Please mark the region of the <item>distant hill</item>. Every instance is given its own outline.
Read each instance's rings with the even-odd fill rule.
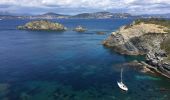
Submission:
[[[23,17],[19,16],[9,15],[0,15],[0,19],[22,19],[24,17],[22,16]]]
[[[16,13],[4,11],[0,11],[0,15],[15,16],[30,16],[32,14],[26,13]]]
[[[55,19],[68,18],[70,16],[68,15],[58,14],[51,12],[50,12],[40,15],[28,16],[28,18],[33,19]]]
[[[103,12],[87,13],[83,13],[75,15],[71,15],[73,16],[69,15],[59,14],[51,12],[45,13],[46,14],[36,15],[24,14],[20,14],[5,12],[0,12],[0,19],[69,19],[67,18],[75,19],[101,19],[116,18],[153,18],[151,17],[156,18],[170,18],[170,13],[166,14],[151,14],[139,15],[135,16],[137,15],[132,15],[128,13],[119,13]]]
[[[0,15],[13,15],[11,13],[4,11],[0,11]]]
[[[1,19],[8,18],[6,19],[11,18],[9,19],[13,18],[28,19],[54,19],[69,18],[73,18],[88,19],[100,19],[115,18],[126,18],[131,17],[133,16],[127,13],[117,13],[103,12],[87,13],[83,13],[71,16],[72,15],[68,15],[58,14],[51,12],[49,12],[44,14],[38,15],[27,15],[23,16],[22,14],[21,16],[14,14],[13,16],[12,14],[3,16],[3,17],[0,16]]]
[[[166,13],[168,14],[148,14],[140,15],[141,17],[146,18],[170,18],[170,13]]]
[[[13,13],[4,11],[0,11],[0,19],[25,19],[27,17],[25,16],[30,16],[32,14],[28,14],[20,13],[22,14],[18,13]]]
[[[20,14],[5,12],[1,13],[0,11],[0,19],[53,19],[68,18],[69,16],[70,15],[65,15],[53,13],[51,12],[39,15],[35,15],[25,14]]]
[[[104,12],[97,12],[93,13],[84,13],[72,16],[70,17],[73,18],[88,18],[86,19],[93,18],[101,19],[110,18],[124,18],[131,17],[131,15],[127,13],[118,13]]]

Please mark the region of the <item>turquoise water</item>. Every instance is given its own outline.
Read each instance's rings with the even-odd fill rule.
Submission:
[[[154,76],[142,73],[128,66],[124,66],[124,81],[129,88],[129,92],[124,92],[119,89],[116,82],[120,80],[120,72],[121,64],[131,61],[135,59],[142,59],[139,57],[133,57],[120,55],[109,49],[102,46],[101,42],[109,36],[112,31],[114,31],[123,25],[128,24],[134,20],[132,19],[98,19],[94,20],[72,19],[67,19],[63,20],[52,20],[61,23],[70,28],[67,32],[28,31],[20,30],[16,30],[16,25],[22,25],[31,20],[1,20],[0,23],[0,100],[170,100],[170,81],[162,77]],[[78,25],[82,25],[88,28],[88,31],[84,33],[77,33],[72,31],[72,27],[73,28]],[[106,32],[106,35],[97,35],[96,32],[98,31],[102,31]],[[168,91],[159,91],[164,88]]]

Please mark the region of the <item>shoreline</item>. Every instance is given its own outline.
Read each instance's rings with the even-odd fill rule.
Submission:
[[[153,66],[150,65],[143,61],[139,62],[144,66],[142,67],[146,67],[155,72],[169,79],[170,79],[170,76],[167,75],[163,73]]]

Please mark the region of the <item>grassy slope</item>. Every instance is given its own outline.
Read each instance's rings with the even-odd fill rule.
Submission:
[[[160,25],[168,28],[168,30],[166,30],[169,34],[167,34],[167,36],[164,41],[161,45],[161,49],[165,50],[167,52],[168,58],[167,60],[170,61],[170,24],[170,20],[162,19],[157,19],[153,18],[155,19],[151,18],[153,19],[139,19],[134,22],[134,24],[138,24],[142,22],[148,24],[146,23],[150,24],[148,23],[153,24]]]
[[[134,23],[134,24],[138,24],[142,22],[148,24],[154,24],[163,26],[168,28],[169,30],[166,31],[169,33],[170,33],[170,20],[166,19],[165,19],[151,18],[149,19],[137,19]]]

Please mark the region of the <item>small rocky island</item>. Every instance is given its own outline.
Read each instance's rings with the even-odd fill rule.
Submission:
[[[86,30],[87,29],[83,27],[79,25],[80,26],[78,26],[72,31],[81,32],[85,32]]]
[[[148,68],[169,78],[170,78],[170,20],[158,19],[141,19],[134,21],[132,24],[121,27],[120,29],[115,32],[112,33],[103,43],[104,46],[108,47],[121,54],[130,55],[145,55],[146,59],[146,61],[141,62],[144,66]]]
[[[41,20],[39,21],[34,21],[26,23],[24,26],[18,26],[17,28],[21,30],[41,30],[56,31],[65,31],[67,29],[64,25],[57,23],[52,22],[45,20]]]

